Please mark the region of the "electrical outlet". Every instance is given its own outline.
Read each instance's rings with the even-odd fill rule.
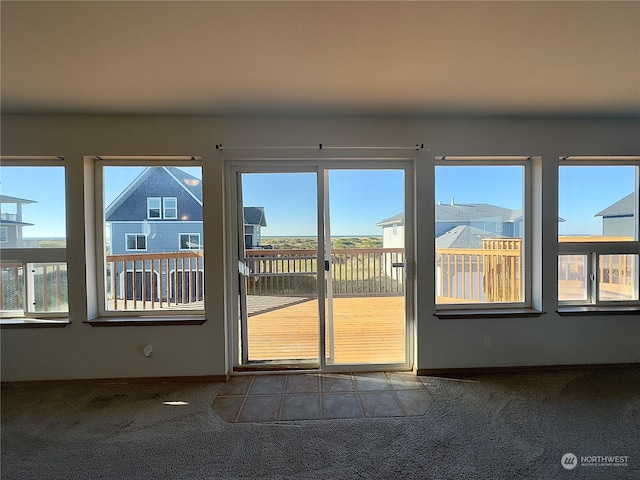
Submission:
[[[492,345],[492,340],[491,335],[487,335],[489,334],[483,336],[483,343],[484,347],[491,347]]]

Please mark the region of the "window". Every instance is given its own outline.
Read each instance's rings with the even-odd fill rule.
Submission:
[[[147,219],[161,219],[161,198],[157,197],[151,197],[147,199]]]
[[[204,261],[202,244],[202,171],[198,160],[144,159],[106,159],[95,159],[97,184],[103,218],[99,225],[98,263],[105,274],[98,277],[99,316],[117,316],[125,312],[140,316],[158,316],[175,315],[176,310],[185,314],[202,314],[204,293]],[[181,216],[178,220],[178,198],[181,204]],[[166,218],[173,221],[155,221]]]
[[[528,182],[531,160],[527,158],[459,158],[444,157],[435,161],[435,258],[436,302],[438,309],[493,308],[501,306],[530,306],[530,288],[528,263],[530,206],[527,200],[530,196]]]
[[[200,233],[193,234],[189,233],[184,233],[179,235],[179,240],[180,250],[198,250],[201,248],[200,241]]]
[[[146,235],[142,234],[126,234],[126,250],[143,250],[141,251],[147,250],[147,239]]]
[[[172,197],[163,198],[163,219],[177,219],[177,199]]]
[[[44,316],[65,316],[68,311],[68,298],[66,252],[65,169],[58,158],[45,160],[24,158],[5,160],[0,168],[0,180],[2,187],[0,198],[0,239],[1,243],[0,262],[0,317],[6,318]]]
[[[636,157],[590,157],[574,158],[568,157],[560,160],[558,194],[559,221],[558,226],[558,300],[560,305],[622,305],[639,303],[639,289],[640,245],[638,234],[638,226],[640,170],[640,158]]]

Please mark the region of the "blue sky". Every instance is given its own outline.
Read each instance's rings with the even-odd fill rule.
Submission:
[[[403,211],[403,172],[399,170],[332,170],[330,174],[332,235],[381,235],[381,228],[374,226],[377,222]],[[601,233],[601,218],[593,215],[635,190],[636,167],[619,166],[615,167],[562,167],[559,173],[560,183],[559,216],[566,220],[559,225],[560,235]],[[263,232],[266,236],[314,235],[316,231],[316,178],[314,173],[298,174],[251,174],[244,177],[244,204],[248,206],[264,206],[268,223]],[[24,221],[35,224],[24,229],[24,237],[63,237],[65,233],[64,169],[60,167],[0,167],[0,190],[2,194],[34,200],[39,203],[24,205]],[[498,169],[465,167],[458,169],[438,167],[434,202],[449,203],[454,196],[456,203],[488,203],[513,209],[521,207],[521,173],[516,169],[502,166]],[[105,175],[107,184],[105,194],[107,206],[143,169],[137,167],[110,167]],[[199,176],[195,168],[188,172]]]
[[[404,172],[400,170],[333,170],[329,172],[330,200],[331,234],[335,236],[366,235],[382,235],[382,229],[375,224],[404,210]],[[317,231],[317,182],[315,173],[292,173],[288,174],[243,174],[243,200],[245,206],[261,206],[265,208],[267,227],[262,230],[263,236],[304,236],[315,235]]]

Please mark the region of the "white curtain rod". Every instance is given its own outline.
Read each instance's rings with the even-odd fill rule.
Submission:
[[[417,144],[410,146],[328,146],[320,143],[315,146],[246,146],[224,147],[223,144],[216,144],[215,149],[219,151],[226,150],[309,150],[424,150],[424,144]]]

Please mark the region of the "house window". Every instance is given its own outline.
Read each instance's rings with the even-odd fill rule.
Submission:
[[[640,244],[638,235],[640,167],[640,157],[583,157],[575,158],[567,157],[560,159],[558,193],[558,300],[560,305],[619,305],[640,303],[639,292]]]
[[[162,218],[161,215],[161,198],[157,197],[151,197],[147,199],[147,219],[158,219]]]
[[[527,200],[530,196],[528,183],[531,160],[527,158],[458,158],[444,157],[436,160],[435,177],[435,255],[436,302],[438,309],[457,308],[493,308],[500,306],[529,305],[528,257],[529,231],[528,225],[530,206]]]
[[[66,262],[65,169],[58,158],[48,160],[23,158],[3,160],[0,170],[0,179],[3,189],[0,199],[0,317],[7,318],[20,317],[65,316],[68,310],[67,266]]]
[[[191,233],[183,233],[179,235],[179,246],[180,250],[198,250],[201,248],[200,241],[200,234],[198,233],[195,234]]]
[[[177,198],[173,197],[164,197],[163,200],[163,219],[177,219]]]
[[[97,278],[100,300],[98,304],[99,316],[117,316],[127,311],[127,316],[162,316],[174,314],[177,309],[186,315],[203,313],[204,279],[203,247],[201,243],[203,225],[202,192],[202,171],[198,160],[142,159],[106,159],[102,157],[95,160],[97,184],[101,191],[97,196],[102,202],[103,219],[99,227],[98,263],[105,273]],[[179,219],[177,210],[178,198],[181,202]],[[171,221],[152,221],[166,218]]]
[[[126,234],[126,250],[131,251],[139,250],[143,251],[147,251],[147,239],[146,235],[142,234]]]

